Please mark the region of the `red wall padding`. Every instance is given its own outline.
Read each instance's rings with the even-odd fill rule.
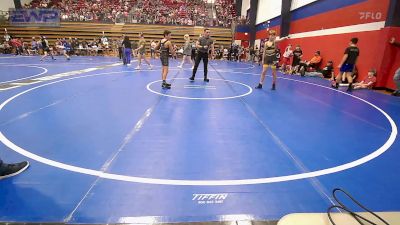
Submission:
[[[294,46],[300,44],[304,54],[304,58],[308,60],[312,57],[315,51],[320,50],[324,65],[329,60],[333,60],[335,65],[335,74],[339,72],[337,66],[343,56],[344,51],[349,44],[351,37],[359,37],[360,56],[357,63],[357,67],[359,71],[359,81],[365,78],[370,68],[375,68],[378,73],[376,87],[382,87],[395,89],[395,85],[392,78],[394,73],[400,66],[400,49],[389,44],[388,42],[391,37],[396,37],[397,41],[400,41],[400,28],[388,27],[381,30],[343,34],[320,36],[286,40],[280,43],[282,53],[289,42]],[[362,24],[386,20],[388,8],[390,0],[368,0],[368,1],[335,10],[292,22],[290,32],[291,34],[346,26],[353,25]],[[257,32],[256,39],[264,39],[268,37],[266,29]],[[248,37],[238,36],[242,38],[236,40],[248,40]],[[279,35],[279,26],[270,28],[277,30]],[[377,13],[381,14],[380,18],[376,18]],[[368,18],[365,16],[368,11]]]
[[[250,38],[249,34],[246,35],[246,33],[236,32],[235,35],[235,40],[247,40],[247,42]]]
[[[265,30],[258,31],[256,34],[256,39],[266,39],[269,35],[268,36],[268,32],[265,28]],[[280,26],[274,26],[276,27],[271,27],[270,29],[274,30],[278,33],[276,34],[280,34]]]
[[[345,49],[349,44],[351,38],[355,37],[359,38],[358,46],[360,49],[360,55],[357,63],[357,67],[359,71],[359,81],[365,78],[370,68],[375,68],[378,73],[376,87],[384,87],[392,89],[395,89],[395,85],[392,79],[394,73],[400,66],[400,48],[390,45],[388,41],[392,37],[396,37],[397,41],[400,41],[400,28],[389,28],[391,27],[376,31],[332,35],[285,40],[279,44],[282,52],[289,43],[294,47],[298,44],[301,46],[304,55],[303,59],[309,60],[313,56],[315,51],[320,50],[324,65],[329,59],[334,61],[336,75],[339,72],[337,66],[340,62],[343,56]]]
[[[390,2],[389,0],[368,0],[368,1],[358,4],[353,5],[335,10],[319,14],[292,22],[290,25],[290,34],[304,32],[315,31],[323,29],[327,29],[347,26],[361,24],[383,21],[385,21],[387,16],[388,7]]]
[[[392,89],[396,89],[396,86],[393,80],[393,76],[395,72],[400,66],[400,47],[396,47],[388,43],[388,40],[392,37],[396,37],[396,42],[400,42],[400,27],[387,27],[381,31],[380,39],[378,44],[380,49],[381,57],[380,59],[381,63],[380,67],[378,71],[379,75],[377,78],[377,83],[379,87],[384,87]]]

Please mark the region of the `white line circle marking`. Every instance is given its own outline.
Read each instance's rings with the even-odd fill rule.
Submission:
[[[376,109],[386,117],[391,126],[391,134],[385,143],[375,151],[368,155],[354,161],[330,168],[309,172],[297,174],[265,178],[233,180],[182,180],[160,179],[137,177],[115,174],[70,165],[48,159],[32,153],[18,146],[5,137],[1,131],[0,134],[0,141],[8,147],[22,155],[37,161],[51,166],[70,171],[99,177],[106,179],[131,182],[151,184],[168,185],[202,186],[223,186],[242,185],[261,184],[281,182],[296,180],[315,177],[334,173],[350,169],[363,164],[379,156],[389,149],[395,140],[398,132],[396,124],[390,116],[384,111],[375,105],[363,99],[340,91],[338,91],[363,102],[371,106]],[[38,89],[50,85],[70,80],[96,76],[111,74],[123,73],[127,71],[115,72],[101,73],[83,76],[69,78],[48,83],[23,91],[9,98],[0,105],[0,113],[6,105],[18,97],[36,89]],[[337,90],[320,85],[307,82],[284,78],[285,79],[297,82],[305,83],[337,91]]]
[[[12,65],[3,65],[6,66],[23,66],[27,67],[38,68],[43,70],[44,71],[38,74],[27,77],[25,77],[17,79],[6,81],[4,81],[0,82],[0,84],[13,82],[16,81],[28,79],[35,77],[41,76],[42,75],[48,72],[48,70],[46,68],[38,66],[28,65],[19,65],[16,64]]]
[[[197,97],[191,97],[177,96],[169,94],[166,94],[152,90],[150,87],[151,85],[155,83],[162,82],[162,80],[158,80],[151,82],[147,85],[147,90],[158,95],[174,98],[180,99],[197,100],[222,100],[238,98],[246,96],[252,93],[253,89],[249,86],[245,84],[239,82],[228,80],[212,78],[208,78],[211,80],[215,80],[233,83],[238,84],[244,86],[250,90],[241,95],[226,97],[205,98]],[[188,80],[188,78],[176,78],[173,80]]]

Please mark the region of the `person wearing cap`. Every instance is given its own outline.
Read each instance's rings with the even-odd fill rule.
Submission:
[[[371,89],[374,85],[376,82],[376,70],[374,69],[370,69],[368,73],[368,76],[362,81],[354,84],[354,89],[367,89],[365,88]]]
[[[277,77],[276,72],[276,68],[279,60],[277,56],[277,42],[279,42],[283,40],[289,38],[287,37],[279,39],[276,38],[276,31],[274,30],[268,30],[269,36],[268,40],[264,43],[264,47],[262,59],[263,63],[263,68],[262,72],[260,76],[260,80],[258,84],[255,88],[258,89],[262,89],[263,83],[265,79],[267,69],[268,69],[269,66],[271,68],[273,77],[272,86],[271,90],[275,90],[276,88],[276,81]]]
[[[310,61],[301,62],[300,65],[299,71],[300,71],[301,76],[304,76],[306,71],[308,70],[308,68],[318,69],[319,66],[322,60],[322,57],[320,55],[320,51],[316,51],[314,55],[310,60]]]

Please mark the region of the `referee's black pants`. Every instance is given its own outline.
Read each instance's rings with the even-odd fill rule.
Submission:
[[[208,65],[208,53],[205,53],[198,51],[195,59],[195,63],[192,75],[194,78],[197,71],[198,67],[200,63],[201,59],[203,59],[204,69],[204,78],[207,78],[207,74],[208,70],[207,71]]]

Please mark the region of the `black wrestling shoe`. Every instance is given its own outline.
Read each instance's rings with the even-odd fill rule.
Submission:
[[[206,77],[204,77],[204,82],[209,82],[209,79]]]
[[[13,164],[3,164],[0,168],[0,179],[2,179],[10,177],[17,175],[25,170],[29,166],[29,162],[25,161],[22,162]]]
[[[171,84],[166,83],[162,83],[161,87],[164,89],[171,89]]]
[[[192,82],[196,79],[194,78],[196,77],[192,76],[188,79]]]
[[[262,89],[262,84],[259,83],[255,88],[256,89]]]
[[[274,84],[272,84],[272,86],[271,90],[276,90],[276,85]]]
[[[349,84],[347,91],[348,92],[352,92],[353,88],[352,84]]]

